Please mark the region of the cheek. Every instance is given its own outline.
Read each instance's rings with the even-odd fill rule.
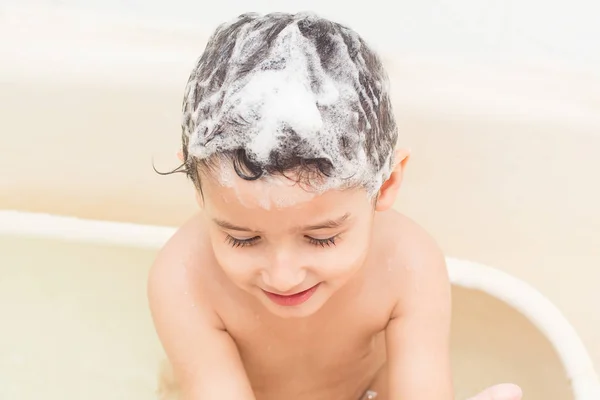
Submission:
[[[239,249],[233,248],[222,240],[216,239],[218,240],[213,240],[213,253],[218,264],[224,273],[233,281],[242,283],[251,280],[257,273],[256,264],[257,266],[256,258],[247,251],[247,249]]]
[[[369,250],[368,236],[360,233],[347,236],[334,248],[327,250],[323,256],[320,264],[321,266],[320,270],[325,274],[331,277],[339,276],[351,273],[355,271],[363,265]]]

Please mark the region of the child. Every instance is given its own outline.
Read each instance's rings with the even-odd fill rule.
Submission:
[[[197,187],[197,199],[201,212],[184,224],[161,251],[149,276],[149,300],[158,335],[168,356],[183,399],[257,400],[354,400],[363,399],[448,400],[453,398],[449,355],[450,287],[442,253],[429,235],[408,218],[392,210],[410,153],[396,148],[397,130],[390,102],[387,79],[379,58],[353,30],[311,14],[246,14],[217,28],[188,80],[183,104],[182,167]],[[518,387],[497,386],[481,394],[481,399],[520,399]],[[493,397],[493,391],[507,390],[506,397]]]

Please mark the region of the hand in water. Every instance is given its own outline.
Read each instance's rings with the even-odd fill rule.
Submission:
[[[517,386],[512,384],[500,384],[488,388],[478,394],[470,399],[468,400],[522,400],[522,393],[521,389]]]

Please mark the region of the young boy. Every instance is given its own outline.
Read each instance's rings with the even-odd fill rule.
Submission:
[[[397,130],[390,102],[387,79],[379,58],[353,30],[311,14],[277,14],[246,14],[217,28],[188,80],[184,101],[182,167],[196,186],[200,212],[181,227],[160,253],[149,276],[149,300],[157,332],[171,363],[182,398],[232,400],[356,400],[360,399],[453,400],[449,354],[450,288],[443,255],[430,236],[414,222],[392,210],[410,153],[396,148]],[[481,399],[520,399],[518,387],[497,386],[479,395]],[[491,397],[504,390],[504,397]]]

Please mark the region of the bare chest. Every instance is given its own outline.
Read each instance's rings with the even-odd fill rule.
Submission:
[[[246,320],[244,325],[231,326],[229,330],[237,345],[248,376],[258,400],[286,399],[291,400],[309,399],[348,400],[358,400],[367,388],[385,361],[385,345],[383,332],[389,316],[385,310],[378,311],[349,308],[335,317],[310,322],[302,321],[285,321],[282,325],[260,315],[255,315],[253,321]],[[237,324],[243,321],[238,319]]]

